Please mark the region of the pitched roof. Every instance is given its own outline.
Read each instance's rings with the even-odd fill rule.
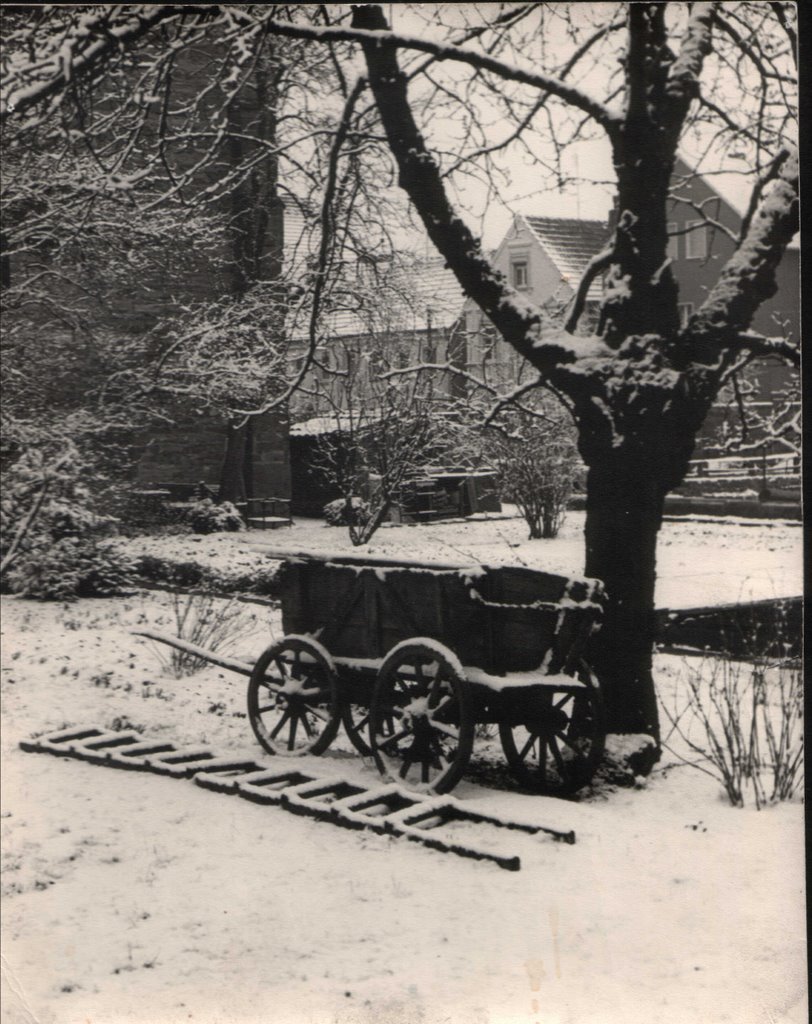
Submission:
[[[337,309],[327,316],[325,326],[328,333],[335,337],[347,337],[366,334],[373,330],[400,331],[425,331],[430,324],[435,329],[450,328],[461,316],[464,300],[463,292],[452,271],[447,268],[442,257],[398,263],[375,274],[368,270],[359,269],[358,281],[353,283],[356,290],[363,292],[363,299],[356,299],[348,289],[347,308]]]
[[[608,224],[604,221],[569,218],[551,218],[525,215],[524,219],[560,272],[565,282],[574,289],[580,280],[590,260],[601,251],[606,242],[609,232]],[[588,300],[599,300],[603,294],[600,280],[596,279],[589,289]]]

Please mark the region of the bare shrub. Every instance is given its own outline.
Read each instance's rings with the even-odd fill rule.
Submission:
[[[245,613],[236,600],[225,601],[209,594],[172,594],[172,604],[177,638],[214,652],[232,646],[252,633],[254,628],[253,617]],[[189,652],[173,649],[165,653],[160,647],[158,653],[168,671],[177,678],[193,675],[207,665],[206,660]]]
[[[563,522],[579,464],[574,430],[570,416],[560,404],[548,396],[538,395],[533,409],[512,408],[486,430],[480,442],[480,455],[482,462],[494,468],[501,498],[517,506],[528,526],[530,539],[555,538]]]
[[[753,662],[744,661],[722,654],[714,654],[693,663],[685,662],[686,692],[678,697],[673,708],[662,707],[672,729],[662,745],[682,761],[720,781],[731,804],[741,808],[749,798],[758,809],[768,804],[791,799],[802,792],[804,773],[803,684],[800,661],[784,657],[763,658]],[[688,756],[675,749],[668,742],[675,734],[687,748]]]

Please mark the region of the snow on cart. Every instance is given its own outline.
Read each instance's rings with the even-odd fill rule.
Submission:
[[[543,794],[567,795],[588,784],[602,756],[605,737],[599,682],[583,657],[590,634],[601,625],[603,587],[597,580],[568,578],[520,567],[422,563],[345,555],[267,553],[284,561],[280,576],[284,637],[264,651],[250,672],[248,714],[255,735],[266,752],[281,755],[323,754],[343,727],[359,753],[372,756],[382,775],[418,790],[446,793],[461,779],[471,756],[477,724],[496,724],[509,768],[523,787]],[[245,667],[211,656],[216,663],[247,673]]]

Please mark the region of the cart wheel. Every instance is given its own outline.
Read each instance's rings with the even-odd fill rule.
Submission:
[[[334,739],[340,723],[340,713],[336,673],[327,654],[321,646],[305,637],[289,636],[266,649],[255,664],[248,686],[248,713],[252,728],[259,742],[268,753],[289,756],[323,753]]]
[[[590,781],[603,755],[605,736],[602,701],[598,681],[589,666],[582,662],[578,672],[579,688],[551,687],[538,696],[537,690],[524,705],[519,697],[508,710],[499,727],[501,741],[508,764],[515,778],[525,787],[539,793],[562,796],[572,794]]]
[[[341,717],[346,732],[353,746],[363,756],[370,756],[372,752],[366,738],[369,729],[370,715],[370,710],[368,706],[344,702],[341,708]]]
[[[377,766],[381,773],[416,789],[441,793],[450,791],[461,777],[470,757],[474,731],[469,686],[462,674],[455,656],[435,642],[417,639],[398,644],[386,658],[376,678],[370,711],[370,743]]]

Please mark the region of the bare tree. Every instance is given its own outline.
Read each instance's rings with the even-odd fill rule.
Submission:
[[[335,490],[345,509],[345,520],[353,545],[367,543],[394,509],[408,503],[410,486],[428,465],[443,461],[451,442],[448,427],[454,403],[437,391],[431,375],[424,372],[400,373],[401,354],[409,350],[411,338],[386,331],[367,333],[332,344],[334,369],[325,382],[318,377],[313,387],[320,408],[325,411],[313,466]]]
[[[337,95],[351,97],[363,70],[399,181],[437,250],[501,335],[567,403],[577,423],[580,455],[587,466],[586,573],[604,580],[610,600],[604,627],[595,640],[592,657],[606,689],[610,728],[659,736],[652,674],[656,548],[666,494],[682,481],[703,419],[728,375],[747,361],[769,355],[798,364],[798,348],[750,330],[753,315],[775,290],[775,269],[798,227],[798,162],[796,149],[796,8],[787,2],[606,5],[542,4],[393,7],[394,30],[380,5],[346,7],[206,7],[206,30],[233,42],[267,36],[293,40],[330,62],[340,86]],[[611,149],[617,217],[612,236],[579,285],[567,327],[577,322],[591,282],[601,273],[608,283],[596,331],[586,338],[555,327],[495,270],[465,218],[459,196],[476,180],[493,196],[505,176],[501,156],[518,147],[535,165],[540,187],[561,170],[564,147],[585,134],[601,136]],[[7,69],[8,111],[28,124],[67,103],[81,83],[98,81],[126,50],[159,29],[173,39],[203,28],[198,9],[169,6],[115,8],[104,6],[77,31],[34,35]],[[680,324],[677,287],[668,260],[667,206],[677,151],[688,140],[703,150],[705,167],[725,168],[728,153],[744,153],[754,185],[733,253],[686,324]],[[370,160],[380,174],[380,150],[367,135],[354,154],[358,167]],[[350,121],[339,115],[333,138],[351,139]],[[300,161],[313,149],[305,142]]]
[[[176,398],[220,416],[229,426],[220,487],[223,499],[244,498],[254,415],[284,406],[306,372],[320,339],[320,317],[329,300],[331,269],[362,247],[365,252],[387,244],[386,233],[369,229],[375,202],[358,203],[361,187],[352,163],[371,112],[356,111],[359,91],[344,79],[328,54],[269,34],[244,11],[100,6],[95,7],[3,9],[3,88],[11,98],[3,119],[3,302],[14,332],[7,346],[9,379],[30,377],[42,345],[94,353],[93,394],[105,385],[106,416],[133,425],[147,416],[172,417]],[[305,317],[309,342],[297,367],[284,358],[285,333]],[[73,400],[71,411],[90,412],[89,387],[63,389]],[[292,209],[296,230],[283,256],[283,208]],[[98,437],[102,416],[97,402],[91,417]],[[116,359],[104,339],[119,340]]]

